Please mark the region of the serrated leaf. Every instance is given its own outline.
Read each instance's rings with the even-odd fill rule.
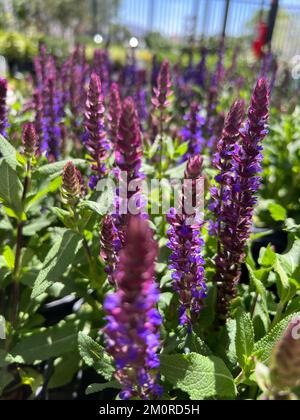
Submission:
[[[79,352],[84,361],[87,365],[92,367],[107,380],[111,379],[114,372],[115,372],[115,368],[113,365],[113,360],[106,352],[104,348],[97,343],[90,337],[81,331],[78,335],[78,340]]]
[[[52,327],[39,329],[23,336],[14,348],[12,349],[11,354],[14,357],[18,357],[19,363],[21,359],[23,364],[30,364],[36,361],[43,361],[54,357],[58,357],[64,354],[76,349],[77,344],[78,326],[78,321],[77,323],[73,321],[63,321]]]
[[[17,217],[21,219],[22,213],[23,213],[21,200],[23,188],[21,183],[16,172],[9,166],[4,159],[0,164],[0,199],[3,203],[5,207],[13,210]]]
[[[276,343],[281,337],[286,329],[289,323],[294,317],[300,317],[300,312],[297,312],[286,317],[276,324],[266,336],[256,343],[254,347],[254,351],[258,359],[264,364],[268,365],[271,353],[273,348]]]
[[[170,355],[161,354],[160,358],[161,362],[161,372],[167,382],[173,385],[172,386],[185,392],[189,395],[191,400],[200,400],[218,397],[223,398],[234,398],[236,395],[236,390],[233,378],[230,372],[222,360],[217,357],[212,356],[208,357],[195,353],[191,353],[184,355],[180,354]]]
[[[7,164],[14,170],[19,166],[20,166],[18,161],[17,158],[17,152],[13,145],[1,135],[0,136],[0,157],[2,153],[2,155]]]
[[[52,247],[46,257],[41,270],[35,281],[31,296],[32,298],[36,298],[46,291],[46,290],[64,274],[68,267],[73,261],[77,252],[80,248],[82,239],[80,235],[68,229],[59,240]]]
[[[111,382],[102,383],[98,383],[90,384],[87,388],[85,392],[86,395],[97,393],[109,388],[116,389],[122,389],[121,385],[116,381],[109,381]]]
[[[239,364],[243,369],[246,364],[247,358],[251,356],[254,348],[254,331],[252,321],[250,315],[241,309],[237,312],[237,321],[236,344],[236,352]]]
[[[190,352],[196,353],[200,354],[204,356],[211,356],[212,352],[203,340],[194,332],[188,334],[185,341],[178,346],[179,349],[183,349],[188,348]]]

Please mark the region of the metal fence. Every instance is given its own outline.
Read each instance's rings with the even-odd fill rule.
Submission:
[[[226,0],[122,0],[117,18],[117,22],[128,27],[136,36],[143,36],[147,33],[153,31],[158,32],[172,40],[184,39],[192,34],[195,38],[217,36],[221,34],[223,29],[226,6]],[[279,0],[279,11],[275,27],[273,45],[274,50],[286,59],[300,52],[300,0]],[[232,37],[238,37],[255,36],[255,19],[261,10],[269,11],[271,0],[230,0],[226,28],[226,35]]]

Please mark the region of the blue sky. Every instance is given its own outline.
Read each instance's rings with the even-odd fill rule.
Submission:
[[[195,3],[198,4],[198,16],[197,31],[199,35],[203,31],[209,35],[214,35],[218,33],[222,27],[224,12],[225,0],[122,0],[120,15],[122,22],[129,24],[131,28],[137,35],[149,27],[151,20],[150,5],[154,3],[153,20],[153,30],[157,30],[168,36],[184,35],[190,33],[193,23],[192,19]],[[231,8],[228,21],[228,35],[240,35],[248,32],[250,29],[247,24],[255,12],[260,9],[261,0],[231,0]],[[280,0],[281,7],[291,7],[290,12],[298,5],[300,11],[300,0]],[[265,0],[265,5],[269,4],[271,0]],[[207,13],[205,14],[206,4],[207,6]]]

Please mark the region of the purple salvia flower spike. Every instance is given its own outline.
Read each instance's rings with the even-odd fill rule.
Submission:
[[[190,108],[190,112],[186,115],[185,120],[187,121],[187,125],[182,129],[181,129],[179,133],[182,137],[184,141],[188,141],[188,149],[187,153],[183,156],[183,161],[187,160],[188,158],[200,153],[201,152],[204,141],[202,134],[202,127],[204,123],[204,118],[200,114],[200,107],[197,102],[193,102]]]
[[[154,107],[162,111],[169,106],[169,102],[168,98],[171,94],[171,90],[172,82],[171,84],[170,66],[168,60],[165,59],[161,65],[159,73],[157,80],[157,86],[153,88],[154,94],[152,99],[152,103]]]
[[[259,187],[260,179],[257,175],[261,170],[260,162],[262,158],[261,149],[261,142],[267,133],[266,126],[268,117],[269,89],[265,78],[260,78],[257,83],[252,96],[245,127],[241,132],[242,139],[241,144],[236,144],[232,151],[232,174],[220,177],[227,185],[223,190],[224,197],[220,211],[218,232],[219,238],[218,254],[216,258],[216,279],[219,287],[218,300],[218,313],[219,319],[222,323],[228,317],[231,301],[236,295],[236,289],[241,273],[241,265],[245,257],[245,247],[251,231],[254,206],[256,202],[255,195]]]
[[[138,398],[146,400],[156,398],[161,395],[162,390],[158,383],[159,378],[158,374],[159,360],[157,353],[159,346],[159,329],[161,318],[155,307],[158,300],[159,294],[154,281],[154,265],[158,250],[157,245],[154,241],[147,221],[139,216],[131,216],[126,233],[125,245],[120,254],[120,260],[114,275],[118,288],[116,293],[108,295],[104,303],[104,307],[107,313],[107,324],[104,330],[108,352],[113,356],[117,368],[115,376],[122,386],[122,391],[120,395],[122,399]]]
[[[106,172],[106,167],[105,162],[108,155],[109,146],[106,135],[104,117],[105,107],[104,109],[103,97],[100,78],[96,73],[92,73],[90,80],[86,103],[85,116],[86,139],[85,143],[87,150],[88,150],[92,160],[92,170],[95,174],[90,177],[89,186],[94,189],[99,179],[103,178]]]
[[[121,114],[122,110],[122,106],[119,87],[117,83],[112,83],[110,88],[109,103],[109,116],[108,114],[109,123],[110,139],[112,144],[115,145],[117,141],[118,131]]]
[[[7,134],[6,130],[8,126],[7,115],[6,101],[7,97],[7,80],[2,78],[0,78],[0,134],[5,137]]]
[[[185,208],[185,191],[183,191],[181,199],[183,208],[181,213],[177,212],[176,209],[171,209],[167,217],[167,219],[171,226],[168,232],[169,241],[168,246],[171,250],[170,263],[169,268],[173,270],[172,276],[173,280],[173,287],[179,296],[179,321],[181,325],[185,325],[188,331],[191,332],[194,323],[198,320],[207,289],[204,271],[204,260],[201,253],[204,243],[201,237],[201,228],[204,223],[199,221],[195,214],[191,215],[186,213]],[[200,179],[203,160],[199,155],[189,159],[185,173],[185,180],[192,180],[192,201],[196,203],[196,193],[197,195],[196,182]],[[192,216],[194,220],[193,224],[190,223]]]

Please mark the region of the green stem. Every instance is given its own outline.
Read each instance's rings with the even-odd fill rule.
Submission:
[[[11,321],[12,325],[15,325],[18,317],[19,302],[20,290],[19,279],[21,260],[21,256],[23,237],[23,230],[24,222],[21,220],[19,220],[17,226],[16,251],[15,256],[14,269],[12,274],[13,282],[12,286],[11,307]],[[24,181],[22,199],[23,208],[25,203],[28,191],[29,191],[31,179],[31,158],[28,158],[27,162],[26,173]]]

